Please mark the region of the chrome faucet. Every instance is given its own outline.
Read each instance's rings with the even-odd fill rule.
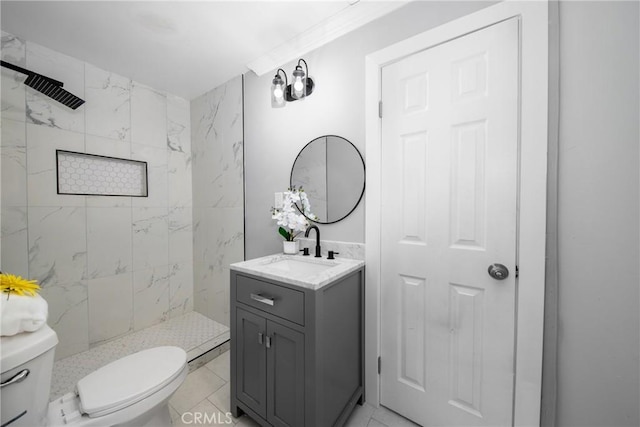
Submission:
[[[315,225],[310,225],[305,232],[305,237],[309,237],[309,232],[313,229],[315,229],[316,233],[315,257],[321,257],[320,235],[320,233],[319,228]]]

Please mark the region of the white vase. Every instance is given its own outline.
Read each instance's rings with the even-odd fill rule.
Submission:
[[[299,241],[284,241],[283,244],[283,250],[284,254],[297,254],[299,251]]]

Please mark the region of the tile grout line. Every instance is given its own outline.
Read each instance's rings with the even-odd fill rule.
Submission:
[[[26,88],[23,88],[24,96],[24,106],[25,112],[24,117],[24,131],[25,163],[25,171],[24,175],[25,179],[25,219],[26,232],[27,266],[27,277],[31,278],[30,252],[29,227],[29,187],[28,182],[29,178],[28,167],[28,152],[27,129],[27,122],[26,118],[27,104]],[[24,51],[25,65],[27,62],[27,46],[25,40],[24,47]]]
[[[86,343],[86,348],[89,349],[90,347],[91,326],[89,310],[89,260],[90,255],[89,252],[89,219],[88,196],[83,196],[85,219],[85,251],[86,255],[85,262],[85,270],[84,274],[85,280],[87,328]],[[86,103],[83,112],[83,136],[84,152],[87,153],[87,126]],[[87,82],[86,75],[87,71],[85,62],[83,61],[83,96],[86,100],[87,88]],[[59,173],[57,165],[56,166],[56,173]],[[59,181],[59,176],[57,176],[55,181]],[[56,155],[56,162],[58,161]]]
[[[133,199],[129,197],[130,223],[130,237],[131,259],[131,271],[129,271],[131,287],[131,292],[132,310],[130,318],[130,331],[134,329],[135,296],[134,287],[134,273],[135,269],[134,261],[135,257],[134,252],[134,206]],[[127,78],[129,85],[128,97],[129,107],[129,130],[128,134],[129,150],[129,158],[131,159],[133,155],[133,117],[132,113],[133,109],[133,79]],[[147,172],[147,180],[146,184],[147,195],[149,191],[148,172]]]

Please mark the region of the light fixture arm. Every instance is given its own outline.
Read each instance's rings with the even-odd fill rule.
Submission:
[[[300,58],[297,65],[300,66],[300,63],[303,62],[305,66],[305,78],[309,78],[308,66],[306,62],[303,58]]]
[[[279,75],[281,71],[284,75],[285,79],[285,89],[288,85],[288,78],[286,73],[282,68],[278,68],[276,75]]]

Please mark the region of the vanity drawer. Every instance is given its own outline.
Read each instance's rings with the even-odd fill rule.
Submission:
[[[300,291],[269,283],[241,275],[236,275],[236,299],[237,301],[301,325],[304,325],[304,293]]]

